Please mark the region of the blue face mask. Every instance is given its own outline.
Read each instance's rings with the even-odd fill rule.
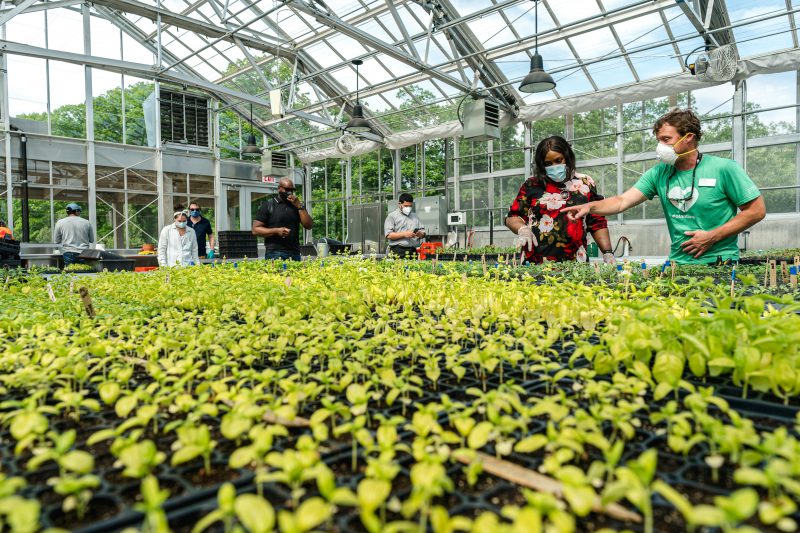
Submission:
[[[180,229],[182,229],[186,227],[187,223],[184,221],[180,222],[175,222],[175,226]]]
[[[567,176],[565,164],[553,165],[544,168],[549,179],[555,182],[560,183],[564,182]]]
[[[201,214],[199,210],[193,210],[190,212],[190,216],[195,217],[200,217],[200,213]]]

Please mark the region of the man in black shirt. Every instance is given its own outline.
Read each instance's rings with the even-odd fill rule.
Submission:
[[[252,228],[252,234],[259,236],[263,236],[266,250],[265,259],[284,259],[301,260],[299,244],[300,224],[306,229],[311,229],[314,221],[306,210],[305,206],[295,194],[295,188],[291,179],[285,177],[279,181],[278,195],[262,203],[253,221]]]
[[[210,221],[201,215],[201,208],[197,202],[190,202],[189,215],[187,226],[193,228],[197,239],[198,247],[198,256],[201,258],[205,257],[214,258],[214,236]],[[206,249],[206,238],[208,237],[209,249],[207,253]]]

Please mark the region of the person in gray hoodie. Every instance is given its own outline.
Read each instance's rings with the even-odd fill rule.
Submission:
[[[83,263],[84,261],[78,257],[84,250],[92,246],[94,241],[94,231],[89,221],[80,217],[81,211],[81,207],[75,203],[71,203],[66,206],[67,216],[57,221],[55,227],[53,238],[54,242],[59,245],[61,249],[65,267],[75,263]]]

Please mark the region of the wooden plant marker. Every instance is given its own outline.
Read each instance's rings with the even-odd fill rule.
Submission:
[[[169,271],[166,275],[165,279],[165,283],[168,284],[170,283],[170,276]]]
[[[520,257],[520,266],[523,266],[525,262],[525,251],[524,248],[521,252]]]
[[[286,276],[284,282],[287,288],[290,288],[292,284],[292,279],[290,276]]]
[[[798,267],[799,270],[800,268],[800,256],[794,256],[793,261],[794,266]]]
[[[789,275],[788,270],[787,261],[783,260],[781,262],[781,268],[782,282],[785,284],[789,282],[789,278],[788,280]]]
[[[513,254],[512,257],[512,267],[516,268],[517,264],[517,261],[516,254]]]
[[[267,410],[264,414],[262,418],[263,421],[270,424],[277,424],[289,427],[309,427],[311,422],[307,419],[299,416],[292,419],[287,419],[280,416],[269,410]],[[231,408],[235,406],[235,402],[225,399],[221,402]]]
[[[91,297],[87,288],[85,287],[80,287],[79,292],[84,308],[86,312],[89,317],[94,318],[95,316],[95,310],[94,310]]]
[[[483,274],[486,275],[487,273],[487,268],[486,263],[485,254],[482,254],[481,258],[482,260],[482,266]]]
[[[511,462],[497,459],[493,456],[477,451],[477,459],[482,463],[483,471],[506,480],[517,485],[553,495],[559,499],[563,499],[563,485],[557,480]],[[601,503],[600,497],[596,497],[591,510],[599,513],[603,513],[618,520],[637,523],[641,523],[641,515],[625,508],[618,504],[610,504],[604,507]],[[470,458],[460,455],[456,458],[465,465],[470,463]]]
[[[675,279],[676,270],[676,266],[674,262],[672,262],[670,263],[671,269],[671,278],[673,282]]]
[[[453,253],[453,262],[455,262],[457,258],[457,253],[455,250]],[[465,261],[466,259],[466,254],[465,256]]]
[[[48,282],[46,286],[46,289],[49,297],[52,302],[56,302],[56,299],[52,285]]]
[[[777,287],[777,275],[776,260],[770,260],[769,265],[769,275],[770,287],[774,288]]]
[[[768,278],[770,261],[768,257],[765,263],[764,283],[763,284],[765,288],[768,286]]]
[[[795,289],[797,288],[797,279],[798,267],[793,265],[789,268],[790,276],[790,283],[792,288]]]

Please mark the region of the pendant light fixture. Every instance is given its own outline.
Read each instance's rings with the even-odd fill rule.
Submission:
[[[355,133],[371,132],[372,128],[368,121],[364,118],[363,109],[359,101],[359,83],[358,68],[364,61],[357,59],[352,61],[352,63],[356,68],[356,102],[353,108],[353,112],[351,117],[344,129],[348,132]]]
[[[543,58],[538,52],[538,5],[540,0],[534,0],[535,4],[535,49],[534,54],[531,59],[531,67],[529,72],[522,81],[519,87],[519,91],[525,93],[536,93],[551,90],[556,87],[556,83],[550,75],[543,69]]]
[[[255,136],[253,132],[253,108],[251,103],[250,108],[250,132],[247,138],[247,143],[245,147],[241,152],[242,155],[253,156],[262,154],[261,148],[257,145]]]

